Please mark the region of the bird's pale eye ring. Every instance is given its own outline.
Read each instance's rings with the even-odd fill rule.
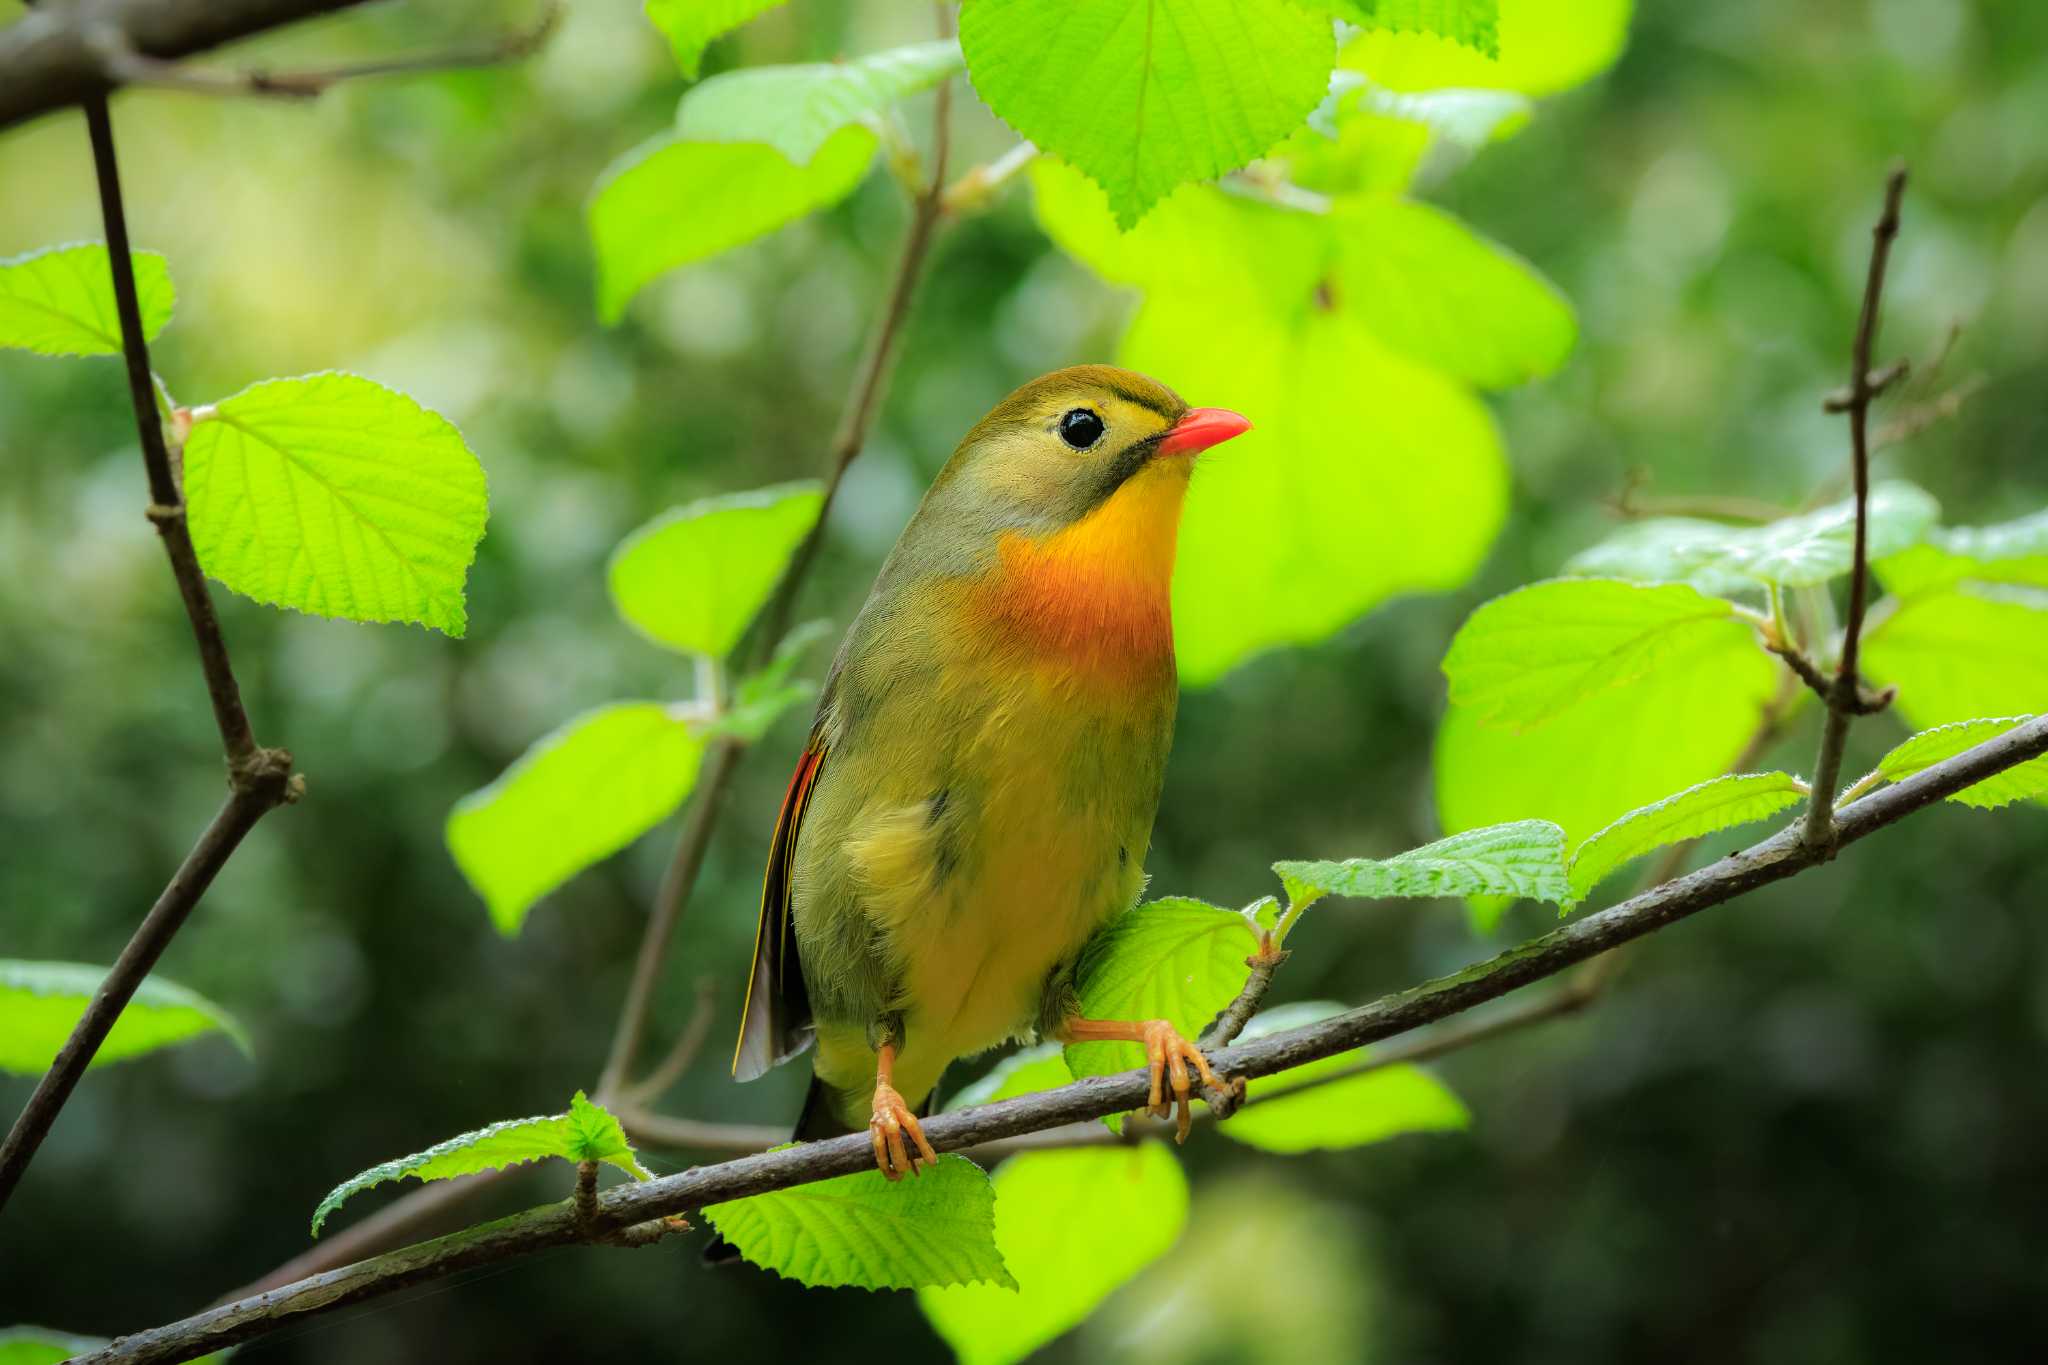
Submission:
[[[1105,424],[1098,414],[1088,408],[1076,408],[1065,413],[1059,421],[1059,432],[1063,440],[1075,450],[1086,450],[1098,442],[1104,434]]]

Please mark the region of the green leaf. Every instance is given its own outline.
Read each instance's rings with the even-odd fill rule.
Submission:
[[[2018,520],[1982,528],[1933,528],[1924,542],[1872,563],[1875,570],[1889,591],[1906,598],[1949,588],[1967,582],[2013,584],[2048,588],[2048,510]]]
[[[487,520],[485,472],[452,424],[402,394],[353,375],[325,373],[258,383],[211,408],[198,409],[184,452],[184,481],[193,541],[204,570],[230,588],[259,601],[320,615],[370,622],[418,622],[459,638],[466,631],[465,579]]]
[[[103,1348],[111,1344],[109,1339],[83,1336],[32,1326],[0,1327],[0,1365],[55,1365]],[[233,1347],[193,1358],[190,1365],[218,1365],[230,1357]]]
[[[423,1151],[382,1163],[340,1184],[321,1201],[313,1216],[311,1232],[317,1238],[328,1215],[354,1194],[380,1184],[410,1176],[426,1183],[549,1158],[561,1158],[575,1164],[589,1159],[616,1167],[643,1181],[652,1177],[639,1163],[617,1119],[606,1109],[592,1102],[579,1089],[567,1113],[504,1121],[446,1140]]]
[[[1747,634],[1747,628],[1731,619],[1732,604],[1679,584],[1647,586],[1613,580],[1563,579],[1538,582],[1480,605],[1458,631],[1443,662],[1452,702],[1488,724],[1522,727],[1539,724],[1589,697],[1632,682],[1704,638]]]
[[[996,1242],[997,1198],[988,1176],[964,1156],[946,1154],[915,1178],[891,1183],[877,1169],[705,1207],[704,1216],[749,1262],[809,1286],[901,1289],[985,1283],[1008,1290],[1016,1287]]]
[[[2030,714],[2007,717],[1970,720],[1938,726],[1915,735],[1889,751],[1878,764],[1878,770],[1888,781],[1898,782],[1987,741],[2033,718]],[[1945,799],[1984,809],[1994,809],[2015,801],[2048,795],[2048,755],[2026,761],[1951,795]]]
[[[1374,26],[1348,43],[1339,57],[1340,65],[1368,72],[1379,83],[1398,90],[1417,91],[1451,87],[1511,90],[1530,95],[1549,95],[1583,82],[1612,65],[1625,45],[1632,0],[1498,0],[1497,57],[1430,33]],[[1387,4],[1392,0],[1357,0],[1361,3]]]
[[[1862,668],[1873,682],[1898,686],[1897,707],[1915,727],[1924,729],[1949,722],[2038,711],[2048,694],[2048,598],[2010,589],[2011,597],[1957,590],[1916,596],[1875,626],[1865,637]]]
[[[1764,818],[1801,801],[1808,790],[1805,783],[1788,773],[1774,772],[1719,776],[1626,814],[1585,840],[1574,852],[1570,867],[1570,892],[1563,902],[1567,909],[1583,900],[1598,883],[1624,864],[1655,849]]]
[[[1310,0],[1356,25],[1393,31],[1434,35],[1472,49],[1489,58],[1499,58],[1499,0]]]
[[[1758,527],[1735,527],[1704,520],[1671,517],[1640,522],[1573,558],[1567,572],[1646,581],[1685,582],[1711,593],[1724,593],[1764,584],[1811,586],[1847,574],[1853,563],[1854,504],[1851,500]],[[1938,505],[1930,495],[1910,484],[1894,481],[1878,484],[1871,492],[1868,528],[1870,555],[1873,559],[1905,549],[1923,537],[1938,515]]]
[[[635,293],[671,269],[708,258],[773,231],[846,197],[864,176],[878,144],[873,132],[851,125],[834,134],[806,165],[797,165],[765,143],[688,142],[672,131],[649,140],[612,163],[601,177],[587,211],[597,262],[599,315],[605,323],[617,323]]]
[[[1247,1082],[1248,1105],[1217,1127],[1224,1136],[1266,1151],[1285,1154],[1353,1148],[1408,1133],[1458,1130],[1470,1126],[1469,1110],[1449,1087],[1428,1072],[1410,1064],[1394,1064],[1339,1080],[1328,1080],[1369,1060],[1369,1050],[1360,1048]],[[1343,1012],[1346,1006],[1332,1002],[1305,1002],[1261,1012],[1246,1025],[1241,1041],[1304,1026]]]
[[[0,261],[0,347],[24,349],[51,357],[120,354],[123,349],[107,250],[103,244],[91,243],[49,248]],[[176,298],[164,257],[153,251],[131,252],[145,340],[154,341],[171,318]]]
[[[495,925],[506,935],[517,933],[532,903],[582,870],[621,849],[668,816],[692,790],[702,753],[702,739],[668,706],[650,701],[608,704],[576,717],[532,746],[492,784],[458,801],[446,823],[445,840],[461,871],[486,902]]]
[[[1188,1186],[1178,1162],[1163,1144],[1148,1142],[1129,1148],[1076,1149],[1026,1153],[1007,1159],[994,1175],[996,1241],[1018,1287],[1014,1293],[982,1285],[918,1291],[920,1308],[963,1365],[1011,1365],[1085,1320],[1106,1297],[1172,1248],[1187,1220]]]
[[[831,631],[828,623],[814,620],[796,628],[779,643],[769,662],[758,671],[742,679],[735,688],[732,702],[727,712],[704,727],[704,735],[731,734],[747,744],[757,743],[788,708],[810,698],[817,690],[808,679],[790,679],[790,675],[810,645]]]
[[[1127,229],[1180,184],[1220,176],[1267,152],[1298,127],[1324,96],[1334,54],[1331,23],[1284,0],[1115,0],[969,0],[960,14],[960,40],[973,84],[984,102],[1019,134],[1082,171],[1104,189],[1119,225]]]
[[[809,164],[833,134],[853,124],[876,130],[881,115],[898,100],[933,86],[960,70],[964,62],[957,41],[947,40],[895,48],[846,62],[754,67],[717,75],[691,90],[682,100],[677,117],[677,133],[686,140],[769,144],[798,166]]]
[[[1151,901],[1111,920],[1084,947],[1075,973],[1082,1018],[1131,1021],[1164,1018],[1191,1040],[1240,992],[1247,977],[1246,959],[1258,950],[1258,938],[1247,919],[1236,912],[1185,897]],[[1090,1042],[1067,1045],[1064,1055],[1074,1077],[1116,1073],[1145,1065],[1145,1053],[1139,1044]]]
[[[1326,894],[1372,899],[1396,897],[1449,897],[1496,894],[1561,903],[1567,898],[1564,830],[1545,820],[1528,820],[1470,830],[1383,860],[1357,858],[1344,861],[1286,861],[1272,865],[1286,887],[1292,904]]]
[[[780,577],[793,551],[817,520],[824,496],[817,484],[805,482],[702,500],[664,513],[629,535],[612,555],[607,579],[614,605],[626,622],[656,644],[716,658],[731,650]]]
[[[668,38],[677,63],[685,76],[693,80],[698,77],[703,52],[710,42],[781,4],[784,0],[647,0],[645,7],[648,18]]]
[[[1533,106],[1526,97],[1510,92],[1475,90],[1399,92],[1385,90],[1354,71],[1336,71],[1331,76],[1331,93],[1303,129],[1272,155],[1285,160],[1291,181],[1303,187],[1339,196],[1362,192],[1400,192],[1420,181],[1439,182],[1470,160],[1489,143],[1512,136],[1529,122]]]
[[[1563,827],[1569,841],[1579,842],[1630,810],[1727,771],[1761,724],[1763,707],[1777,689],[1781,665],[1758,649],[1748,628],[1730,620],[1688,638],[1628,684],[1589,695],[1541,724],[1520,731],[1486,724],[1472,707],[1451,705],[1438,731],[1435,754],[1437,808],[1442,828],[1458,831],[1523,817],[1545,818]],[[1478,913],[1482,927],[1490,929],[1500,910],[1491,904]]]
[[[109,969],[74,963],[0,959],[0,1071],[34,1076],[47,1070],[87,1009]],[[169,1046],[216,1030],[224,1033],[247,1055],[251,1048],[244,1028],[218,1005],[175,983],[153,976],[145,978],[90,1062],[94,1068]]]
[[[1002,1060],[988,1072],[953,1095],[943,1106],[947,1112],[1053,1088],[1069,1083],[1073,1077],[1066,1064],[1061,1046],[1056,1043],[1044,1043],[1018,1050]]]

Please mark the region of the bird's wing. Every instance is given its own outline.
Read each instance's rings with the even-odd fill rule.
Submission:
[[[812,1039],[810,1006],[792,929],[792,879],[796,847],[803,817],[825,758],[823,733],[814,732],[800,759],[781,806],[765,873],[756,942],[732,1073],[740,1082],[753,1079],[805,1049]]]

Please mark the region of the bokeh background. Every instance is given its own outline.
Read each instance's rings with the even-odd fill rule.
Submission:
[[[303,1249],[310,1208],[342,1176],[489,1120],[556,1109],[597,1071],[670,833],[579,877],[503,940],[442,847],[446,811],[564,717],[606,699],[687,695],[682,669],[616,621],[603,592],[603,559],[623,533],[674,502],[814,473],[905,216],[882,176],[827,214],[659,283],[615,330],[596,324],[582,204],[599,170],[666,120],[681,86],[661,39],[627,0],[578,0],[545,53],[523,67],[349,86],[310,106],[133,91],[115,104],[137,243],[167,252],[181,301],[157,362],[182,401],[209,401],[267,376],[345,367],[404,389],[459,423],[490,474],[492,521],[471,579],[469,638],[311,620],[218,595],[258,733],[295,750],[312,796],[264,825],[224,873],[162,969],[234,1009],[256,1034],[253,1061],[216,1038],[90,1077],[0,1225],[0,1320],[111,1334],[187,1313]],[[1440,1062],[1474,1112],[1471,1130],[1332,1155],[1272,1158],[1202,1134],[1186,1147],[1196,1213],[1178,1247],[1045,1360],[1727,1361],[2005,1360],[2048,1337],[2048,814],[1941,808],[1859,847],[1836,865],[1652,937],[1596,1009]],[[1494,400],[1516,480],[1507,529],[1477,580],[1456,594],[1391,603],[1322,647],[1269,654],[1186,700],[1152,858],[1153,888],[1236,904],[1269,890],[1272,858],[1384,853],[1434,837],[1428,763],[1448,635],[1483,597],[1548,573],[1613,525],[1605,504],[1626,485],[1797,502],[1844,464],[1846,434],[1818,403],[1841,380],[1884,166],[1903,155],[1916,173],[1890,291],[1885,350],[1929,357],[1962,324],[1943,382],[1983,377],[1963,411],[1882,458],[1938,495],[1950,523],[1998,521],[2048,504],[2048,9],[2033,0],[1641,0],[1625,57],[1432,193],[1553,277],[1578,306],[1583,341],[1559,377]],[[0,956],[109,961],[219,799],[218,755],[183,620],[152,534],[118,365],[0,354]],[[271,1338],[242,1358],[278,1362],[777,1357],[896,1361],[943,1358],[909,1296],[803,1291],[759,1273],[706,1275],[688,1249],[559,1252]],[[1055,365],[1108,357],[1131,301],[1049,249],[1022,187],[940,243],[870,448],[853,472],[804,612],[843,621],[957,435],[1009,387]],[[1304,928],[1276,996],[1365,1000],[1542,929],[1541,908],[1513,911],[1489,942],[1452,903],[1328,906]],[[736,1010],[766,841],[803,721],[792,717],[747,760],[669,975],[657,1031],[678,1029],[702,974]],[[101,234],[82,126],[66,114],[0,135],[0,256]],[[925,36],[922,6],[797,0],[712,50],[715,67],[823,57]],[[514,5],[383,6],[302,27],[245,50],[279,64],[422,48],[524,17]],[[799,1076],[734,1088],[713,1046],[667,1103],[670,1111],[767,1123],[794,1111]],[[997,154],[1008,137],[970,101],[958,127],[963,159]],[[558,1173],[501,1187],[478,1211],[560,1197]],[[1857,772],[1900,732],[1889,716],[1860,727],[1848,767]],[[1810,712],[1776,766],[1810,762]]]

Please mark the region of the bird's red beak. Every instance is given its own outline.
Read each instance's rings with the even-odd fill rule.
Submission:
[[[1237,412],[1220,408],[1195,408],[1188,411],[1167,433],[1156,449],[1158,454],[1165,455],[1198,453],[1250,430],[1250,421]]]

